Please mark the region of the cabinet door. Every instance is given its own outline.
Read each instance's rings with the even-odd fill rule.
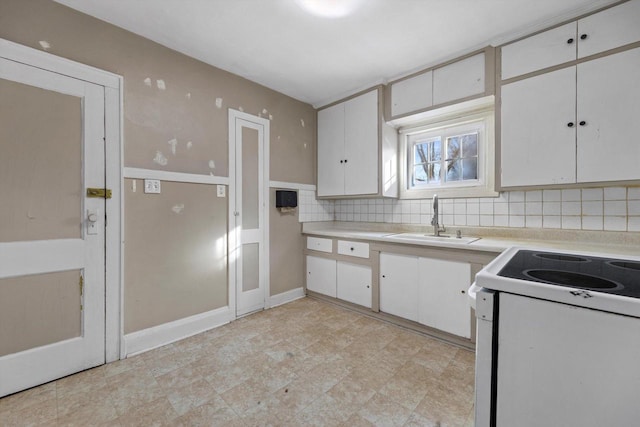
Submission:
[[[425,109],[432,106],[433,86],[432,78],[433,74],[431,70],[422,74],[392,84],[391,91],[391,114],[393,117]]]
[[[449,333],[467,338],[470,338],[470,309],[469,302],[466,292],[471,282],[471,269],[468,263],[448,261],[426,258],[419,258],[418,265],[419,286],[418,290],[419,308],[419,322],[426,325]]]
[[[344,195],[374,194],[378,192],[378,172],[379,168],[378,161],[379,146],[378,129],[380,121],[378,103],[378,90],[374,90],[345,102],[344,109],[345,162]]]
[[[575,152],[576,148],[576,125],[575,121],[576,73],[574,66],[502,86],[501,123],[501,147],[502,187],[574,183],[576,174]]]
[[[409,256],[381,253],[380,258],[380,309],[381,311],[414,321],[418,321],[418,258]]]
[[[344,111],[344,102],[318,112],[318,136],[317,149],[318,157],[317,161],[318,173],[318,179],[317,192],[318,196],[323,196],[344,195],[344,162],[345,158],[344,143],[344,122],[345,118]]]
[[[599,13],[593,14],[578,21],[578,57],[581,58],[621,46],[635,42],[640,41],[640,1],[633,0],[605,10]]]
[[[337,298],[370,308],[371,308],[372,293],[371,288],[371,276],[372,272],[371,267],[342,262],[337,262]]]
[[[640,74],[640,47],[578,65],[578,94],[577,121],[579,122],[577,140],[577,182],[586,182],[628,180],[640,180],[640,171],[638,164],[640,157],[640,143],[638,143],[640,132],[640,86],[637,81]]]
[[[576,59],[576,47],[577,43],[576,22],[567,24],[501,47],[502,57],[501,77],[504,80],[541,69],[571,61]]]
[[[334,260],[311,256],[307,256],[306,260],[307,264],[307,289],[316,292],[332,297],[336,297],[336,261]]]
[[[471,96],[483,93],[485,92],[485,54],[481,53],[434,70],[433,75],[433,97],[434,105],[437,105]]]

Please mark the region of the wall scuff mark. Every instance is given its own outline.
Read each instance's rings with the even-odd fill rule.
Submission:
[[[273,119],[273,115],[269,114],[269,120],[272,121]]]
[[[216,97],[215,104],[218,109],[222,108],[222,105],[223,99],[218,97],[217,99]]]
[[[176,213],[176,214],[180,214],[184,209],[184,204],[177,204],[172,207],[172,211]]]
[[[159,79],[156,81],[157,87],[157,88],[163,91],[166,89],[166,85],[164,81],[165,80]]]
[[[176,155],[176,147],[178,143],[177,139],[174,138],[174,139],[169,140],[168,143],[171,147],[171,151],[173,155]]]
[[[244,112],[244,110],[242,106],[241,106],[237,109],[241,112]]]
[[[144,84],[149,87],[151,87],[152,86],[151,79],[148,77],[144,79]]]
[[[168,164],[168,160],[161,151],[158,150],[153,160],[153,162],[154,162],[162,166],[166,166]]]

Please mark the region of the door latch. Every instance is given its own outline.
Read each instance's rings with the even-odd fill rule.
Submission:
[[[112,191],[111,189],[101,188],[87,188],[86,195],[87,197],[92,198],[99,198],[110,199],[112,196]]]

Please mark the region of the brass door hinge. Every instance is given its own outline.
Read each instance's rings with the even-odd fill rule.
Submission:
[[[111,189],[101,188],[87,188],[86,195],[91,198],[99,198],[110,199],[112,196],[112,191]]]

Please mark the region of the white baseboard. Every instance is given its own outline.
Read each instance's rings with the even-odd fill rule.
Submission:
[[[219,326],[226,324],[233,320],[232,313],[228,306],[174,321],[128,334],[124,336],[125,358],[160,347]]]
[[[281,293],[270,297],[269,300],[269,307],[271,308],[296,300],[305,297],[304,287],[300,287],[292,290]]]

